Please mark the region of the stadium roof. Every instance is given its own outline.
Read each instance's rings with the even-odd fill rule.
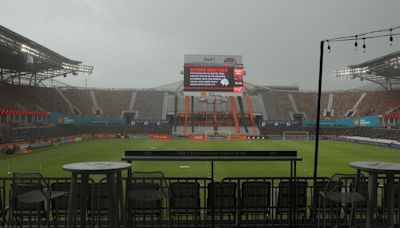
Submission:
[[[348,69],[342,69],[336,70],[337,77],[344,77],[354,79],[358,78],[361,80],[365,80],[370,81],[379,85],[386,90],[396,89],[400,87],[400,51],[398,51],[366,62],[358,64],[348,66]]]
[[[14,83],[18,80],[18,83],[36,85],[40,83],[44,80],[59,76],[65,76],[71,73],[75,75],[80,72],[91,74],[93,70],[93,66],[83,66],[81,61],[72,60],[61,55],[31,40],[8,29],[0,25],[0,82],[7,83]]]

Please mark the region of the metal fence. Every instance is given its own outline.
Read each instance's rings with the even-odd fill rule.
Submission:
[[[300,227],[312,227],[312,200],[313,188],[317,187],[317,192],[321,191],[329,178],[318,178],[317,186],[313,186],[312,177],[299,177],[293,182],[295,187],[290,189],[288,177],[267,177],[263,178],[241,177],[226,178],[219,182],[214,182],[209,178],[165,178],[161,179],[152,177],[148,178],[143,177],[124,181],[125,203],[128,227],[186,227],[190,226],[203,227],[260,227],[296,225]],[[66,227],[68,215],[68,195],[52,200],[51,204],[35,205],[36,206],[14,205],[13,214],[6,210],[13,202],[10,197],[12,178],[0,178],[0,197],[1,227],[35,227],[46,224],[51,227]],[[108,227],[108,194],[104,179],[99,181],[91,180],[87,202],[88,209],[86,223],[88,227]],[[349,205],[337,205],[329,204],[326,216],[327,224],[334,226],[337,221],[344,226],[350,221]],[[383,224],[387,216],[385,197],[385,178],[379,179],[377,209],[374,218],[376,224]],[[69,192],[69,178],[50,178],[46,178],[53,190]],[[354,221],[359,226],[364,226],[366,217],[366,202],[362,202],[355,208]],[[396,181],[394,206],[395,210],[394,222],[399,225],[399,179],[397,176]],[[135,190],[140,189],[147,193],[155,190],[158,194],[154,197],[150,194],[145,194],[147,198],[143,197],[139,198],[133,197]],[[322,222],[322,205],[318,196],[317,215],[318,221]],[[362,184],[358,191],[366,196],[367,192],[367,185]],[[350,191],[351,186],[347,186],[344,182],[345,191]],[[50,212],[50,216],[47,222],[44,214]],[[295,201],[290,201],[290,196],[295,196]],[[337,209],[332,211],[332,207],[339,208],[339,214]],[[367,183],[365,179],[359,183]]]

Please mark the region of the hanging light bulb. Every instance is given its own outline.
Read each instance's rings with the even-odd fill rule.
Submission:
[[[363,39],[363,46],[362,46],[364,54],[366,51],[366,45],[365,40],[366,40],[364,36]]]
[[[328,47],[327,45],[328,53],[331,53],[331,47],[329,41],[328,42]]]
[[[358,37],[356,34],[355,39],[355,44],[354,42],[355,51],[359,50],[358,49],[358,42],[357,41]]]
[[[392,29],[390,29],[390,33],[389,42],[389,46],[392,46],[393,44],[393,38],[392,33]]]

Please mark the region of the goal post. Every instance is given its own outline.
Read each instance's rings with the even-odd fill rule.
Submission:
[[[230,131],[216,131],[210,130],[212,131],[207,131],[205,132],[205,136],[206,138],[210,137],[214,137],[223,136],[227,139],[231,139],[232,132]]]
[[[282,137],[283,140],[309,140],[309,132],[307,131],[284,131]]]

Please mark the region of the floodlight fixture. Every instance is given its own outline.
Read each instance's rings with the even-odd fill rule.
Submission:
[[[91,74],[93,70],[93,66],[90,66],[78,64],[72,64],[63,62],[62,64],[62,68],[66,70],[71,70],[71,72],[75,75],[77,75],[77,72],[79,72]]]
[[[368,66],[364,67],[355,68],[347,69],[340,69],[336,70],[336,76],[338,77],[349,76],[357,74],[366,74],[370,72],[370,70]]]
[[[39,58],[41,55],[41,53],[35,49],[28,46],[29,45],[22,44],[20,50],[22,51],[20,52],[26,53],[28,54]]]

